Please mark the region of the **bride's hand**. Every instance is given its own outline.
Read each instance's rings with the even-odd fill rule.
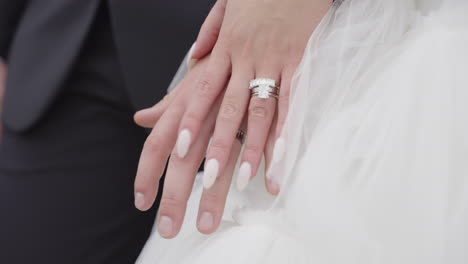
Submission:
[[[174,205],[169,201],[176,200],[180,200],[180,205],[185,209],[184,205],[188,198],[188,194],[187,189],[192,189],[193,180],[196,174],[201,161],[204,157],[207,146],[206,138],[211,137],[216,115],[219,111],[220,102],[210,111],[209,117],[205,125],[206,130],[199,136],[202,140],[197,143],[199,151],[195,151],[183,163],[177,155],[172,155],[169,163],[163,195],[162,204]],[[202,233],[210,233],[215,231],[219,225],[222,217],[227,196],[230,187],[235,166],[241,150],[240,140],[236,140],[233,146],[228,163],[225,170],[216,183],[212,188],[204,190],[200,202],[198,228]],[[190,94],[182,91],[193,88],[185,84],[192,82],[199,75],[201,70],[206,66],[207,58],[199,62],[192,71],[190,71],[179,85],[161,101],[152,107],[140,111],[135,114],[135,122],[139,125],[146,128],[152,128],[159,133],[170,133],[170,130],[158,130],[169,120],[168,118],[172,117],[170,108],[181,108],[186,102]],[[151,152],[152,148],[145,147],[144,157],[139,167],[153,166],[159,168],[165,167],[165,160],[151,160]],[[159,177],[153,177],[149,179],[138,177],[135,186],[146,186],[151,191],[158,189]],[[174,216],[176,223],[182,222],[183,218],[173,214],[181,211],[181,208],[174,206],[165,206],[161,205],[160,214]],[[271,134],[265,151],[266,164],[268,165],[271,160],[273,143],[273,134]],[[210,212],[213,216],[212,225],[207,228],[202,218],[205,212]],[[280,191],[271,186],[271,193],[276,194]],[[146,146],[153,143],[147,141]],[[243,128],[245,131],[245,124],[243,124]],[[157,125],[160,120],[161,124]]]
[[[215,101],[227,86],[216,122],[212,143],[208,152],[204,178],[205,187],[210,188],[225,168],[236,133],[242,121],[247,117],[248,129],[245,147],[241,160],[241,166],[237,180],[245,185],[257,172],[270,130],[274,130],[275,138],[279,139],[288,112],[290,85],[294,73],[303,55],[304,50],[311,34],[331,5],[333,0],[220,0],[203,27],[194,54],[195,58],[203,54],[214,44],[212,54],[205,71],[194,85],[193,95],[183,116],[179,129],[179,139],[177,145],[181,157],[190,152],[191,144],[197,137],[205,119]],[[258,78],[274,79],[281,88],[278,99],[271,97],[267,99],[251,96],[249,81]],[[274,179],[267,179],[268,190],[278,189],[279,183]],[[275,152],[279,156],[284,149],[283,141],[279,140]],[[278,117],[276,126],[271,126],[276,112]]]
[[[219,224],[226,195],[231,179],[224,177],[227,165],[231,157],[236,134],[244,119],[248,120],[247,140],[242,158],[242,164],[238,181],[242,187],[256,174],[269,134],[273,134],[273,138],[279,138],[288,108],[289,86],[294,72],[301,58],[308,39],[314,29],[330,6],[333,0],[219,0],[202,29],[194,55],[195,59],[206,52],[211,42],[214,46],[211,56],[191,72],[191,78],[185,78],[182,85],[188,88],[178,90],[174,100],[158,121],[145,145],[139,167],[135,184],[136,204],[139,209],[146,210],[150,208],[155,200],[159,179],[163,172],[167,159],[177,142],[169,167],[159,214],[159,231],[165,237],[170,238],[176,236],[180,229],[185,213],[186,202],[190,194],[193,180],[192,172],[203,153],[212,131],[211,125],[216,121],[213,139],[207,158],[204,182],[208,196],[203,196],[210,201],[209,206],[203,206],[203,199],[200,206],[198,226],[203,233],[213,233]],[[275,79],[282,87],[278,102],[275,98],[263,99],[256,97],[250,98],[249,81],[256,78],[266,78]],[[279,186],[271,178],[266,184],[270,192],[277,193]],[[178,166],[191,167],[183,173],[173,174]],[[278,125],[273,124],[276,112]],[[220,106],[219,115],[215,109]]]

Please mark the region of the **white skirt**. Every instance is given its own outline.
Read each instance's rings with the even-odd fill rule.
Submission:
[[[137,263],[144,264],[231,264],[249,263],[268,264],[285,263],[304,264],[468,264],[468,0],[346,0],[335,4],[312,36],[294,81],[290,111],[283,135],[287,147],[284,159],[274,164],[271,169],[283,184],[281,195],[274,200],[266,194],[260,174],[245,193],[231,192],[224,221],[219,231],[211,236],[198,235],[195,225],[201,186],[195,187],[181,234],[176,239],[166,240],[153,233]]]

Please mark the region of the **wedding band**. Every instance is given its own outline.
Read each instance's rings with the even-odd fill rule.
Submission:
[[[245,141],[246,135],[246,133],[241,129],[239,129],[236,135],[236,139],[240,141],[239,142],[243,145]]]
[[[276,85],[276,81],[272,79],[262,78],[261,78],[250,81],[250,85],[249,88],[251,91],[251,96],[256,96],[262,99],[267,99],[271,97],[277,98],[279,97],[280,87]]]

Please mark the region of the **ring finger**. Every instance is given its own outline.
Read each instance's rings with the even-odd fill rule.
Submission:
[[[263,155],[267,139],[276,110],[277,100],[278,88],[271,88],[281,81],[279,79],[280,74],[275,72],[274,70],[266,71],[258,71],[256,80],[261,80],[258,85],[254,84],[257,88],[252,89],[252,96],[250,101],[248,119],[248,125],[247,134],[249,135],[246,140],[245,147],[242,156],[241,165],[237,177],[237,184],[239,191],[243,191],[250,181],[256,174]]]

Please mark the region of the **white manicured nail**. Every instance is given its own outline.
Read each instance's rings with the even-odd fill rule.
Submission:
[[[270,182],[271,190],[274,194],[278,194],[279,193],[281,188],[280,189],[280,184],[277,179],[271,179]]]
[[[247,186],[250,181],[252,170],[250,163],[246,162],[243,162],[239,169],[238,175],[237,178],[237,188],[240,192],[244,190]]]
[[[178,137],[176,145],[177,154],[180,158],[184,158],[187,154],[189,150],[191,142],[191,134],[189,130],[187,129],[185,129],[181,131]]]
[[[195,50],[196,46],[196,41],[192,46],[188,53],[188,68],[191,69],[195,66],[194,65],[199,61],[196,59],[192,58],[194,50]]]
[[[219,169],[219,162],[215,159],[210,159],[206,164],[205,168],[204,173],[203,183],[205,188],[208,189],[212,187],[216,180],[218,175]]]
[[[273,164],[278,162],[282,160],[284,156],[286,148],[285,144],[285,140],[282,138],[278,138],[275,144],[273,152],[272,162]],[[271,178],[272,174],[271,173],[267,173],[267,178]]]

